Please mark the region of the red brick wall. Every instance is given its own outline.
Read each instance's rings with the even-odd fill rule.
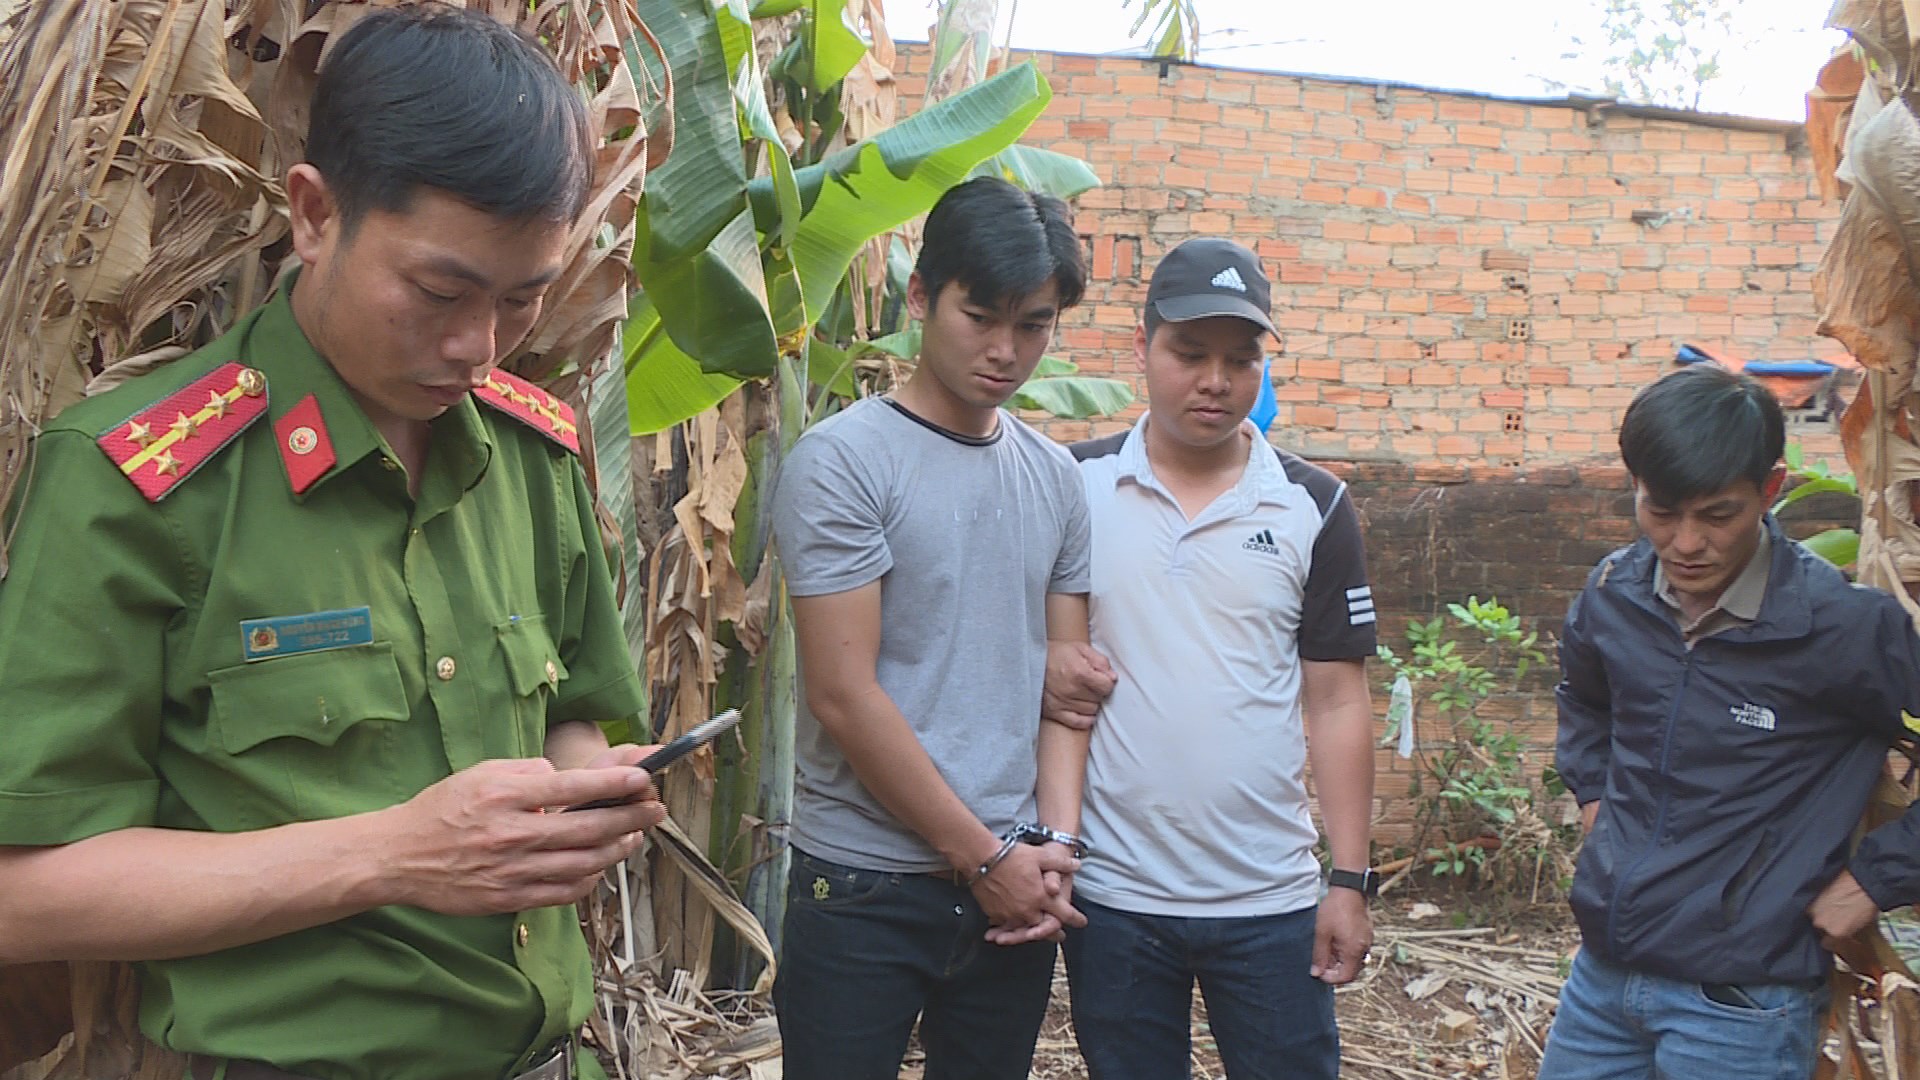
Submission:
[[[1093,278],[1087,300],[1063,325],[1062,350],[1088,371],[1134,377],[1130,338],[1149,273],[1163,250],[1195,234],[1228,235],[1257,248],[1275,279],[1276,320],[1286,338],[1273,370],[1280,407],[1273,439],[1314,459],[1536,464],[1612,456],[1618,416],[1635,390],[1671,367],[1675,343],[1692,341],[1750,357],[1796,358],[1834,353],[1839,347],[1815,334],[1810,279],[1839,208],[1816,201],[1808,161],[1786,133],[1745,131],[1414,89],[1117,58],[1018,53],[1046,71],[1056,96],[1024,141],[1086,158],[1106,184],[1079,199],[1078,225],[1091,247]],[[925,48],[904,49],[900,89],[907,108],[924,92]],[[1838,446],[1826,429],[1797,435],[1815,457],[1832,456]],[[1634,210],[1673,211],[1661,228],[1632,222]],[[1088,425],[1054,423],[1057,436],[1081,437]]]

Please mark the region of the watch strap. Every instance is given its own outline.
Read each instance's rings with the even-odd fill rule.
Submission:
[[[1328,886],[1351,889],[1359,892],[1366,897],[1372,897],[1377,894],[1379,886],[1379,875],[1373,870],[1369,868],[1360,871],[1336,869],[1330,870],[1328,877]]]

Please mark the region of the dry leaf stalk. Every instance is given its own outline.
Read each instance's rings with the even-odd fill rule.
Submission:
[[[1843,213],[1814,280],[1821,333],[1841,341],[1868,370],[1867,380],[1841,423],[1842,442],[1863,498],[1858,580],[1890,591],[1920,621],[1920,525],[1915,525],[1914,496],[1920,477],[1920,451],[1910,421],[1920,397],[1915,381],[1920,349],[1920,127],[1908,91],[1918,58],[1910,34],[1912,0],[1838,0],[1828,24],[1848,30],[1867,65],[1844,49],[1823,69],[1809,101],[1809,130],[1823,191],[1845,195]],[[1836,972],[1828,1029],[1838,1054],[1821,1060],[1817,1077],[1895,1078],[1920,1076],[1920,997],[1905,965],[1876,929],[1864,934],[1863,972]],[[1913,784],[1890,767],[1874,791],[1861,832],[1903,812],[1915,795]]]

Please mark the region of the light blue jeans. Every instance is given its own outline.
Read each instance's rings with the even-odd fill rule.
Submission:
[[[1618,968],[1582,950],[1573,963],[1547,1043],[1537,1080],[1807,1080],[1811,1076],[1829,996],[1826,981],[1706,986]]]

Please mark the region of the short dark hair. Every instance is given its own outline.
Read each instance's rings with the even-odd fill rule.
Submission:
[[[1625,413],[1620,430],[1621,456],[1628,471],[1658,504],[1670,505],[1722,491],[1743,479],[1763,489],[1770,472],[1783,456],[1785,441],[1784,418],[1776,398],[1756,380],[1706,362],[1673,373],[1640,390]]]
[[[539,45],[488,15],[432,3],[378,10],[360,19],[335,43],[319,75],[313,99],[305,160],[323,174],[349,233],[370,210],[405,212],[418,187],[436,189],[497,217],[573,222],[584,208],[590,188],[593,143],[584,103]]]
[[[1069,208],[1059,197],[1027,192],[1000,178],[983,175],[946,191],[930,212],[925,225],[921,249],[915,267],[933,305],[948,283],[960,283],[973,303],[996,310],[1010,300],[1037,292],[1051,279],[1056,285],[1060,310],[1076,306],[1084,295],[1087,271]]]

